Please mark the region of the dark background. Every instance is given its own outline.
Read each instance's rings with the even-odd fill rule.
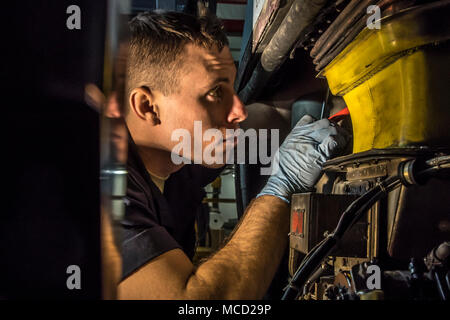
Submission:
[[[101,88],[103,71],[104,45],[106,22],[106,1],[60,1],[16,1],[2,4],[1,71],[2,149],[3,169],[1,174],[3,187],[3,204],[0,211],[0,298],[62,299],[67,298],[95,299],[101,297],[99,225],[100,206],[99,187],[99,114],[84,102],[84,83],[95,83]],[[70,30],[66,27],[67,7],[74,4],[81,8],[81,30]],[[78,265],[81,270],[81,290],[68,290],[66,283],[68,276],[66,270],[69,265]]]

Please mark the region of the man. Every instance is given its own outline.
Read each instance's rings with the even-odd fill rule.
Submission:
[[[263,297],[278,266],[286,245],[289,225],[289,198],[293,192],[311,190],[320,175],[322,164],[346,143],[336,127],[327,120],[313,122],[311,117],[302,118],[280,148],[279,159],[279,170],[273,175],[256,199],[252,201],[240,223],[224,247],[199,266],[194,266],[191,261],[194,251],[194,216],[203,196],[201,188],[214,179],[220,171],[221,163],[192,165],[175,164],[171,159],[171,153],[178,141],[172,141],[172,133],[179,128],[187,129],[194,139],[194,121],[202,121],[202,133],[211,128],[217,129],[224,133],[223,146],[236,144],[235,140],[226,136],[226,129],[236,129],[247,116],[246,110],[233,88],[236,71],[226,38],[218,21],[212,17],[197,18],[179,13],[144,13],[131,20],[132,37],[130,42],[127,87],[128,106],[125,118],[131,137],[128,165],[128,183],[126,216],[123,222],[124,235],[122,251],[124,279],[119,286],[119,298],[126,299],[258,299]],[[198,162],[197,153],[184,151],[179,154]],[[203,141],[203,150],[209,144]],[[196,142],[192,140],[192,149]]]

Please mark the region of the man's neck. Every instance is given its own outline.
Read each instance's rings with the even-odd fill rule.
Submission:
[[[179,165],[174,164],[171,159],[171,153],[167,151],[159,149],[151,148],[147,147],[137,146],[138,152],[146,168],[151,174],[160,178],[168,178],[169,175],[177,171],[183,167],[183,164]]]

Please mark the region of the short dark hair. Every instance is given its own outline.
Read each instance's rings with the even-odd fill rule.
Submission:
[[[186,44],[190,43],[210,49],[214,46],[218,47],[219,51],[229,44],[221,20],[210,14],[199,17],[179,12],[153,11],[139,14],[130,21],[131,33],[128,60],[127,77],[128,81],[127,88],[127,94],[135,87],[145,85],[160,91],[165,95],[172,93],[176,90],[178,78],[183,65],[183,59],[180,59]]]

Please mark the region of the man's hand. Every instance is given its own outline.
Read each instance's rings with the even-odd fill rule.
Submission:
[[[335,155],[345,147],[348,141],[348,136],[343,129],[331,122],[327,119],[323,119],[315,122],[311,116],[305,115],[294,127],[281,146],[274,160],[275,164],[278,163],[278,169],[269,179],[266,185],[258,196],[267,195],[273,195],[289,203],[289,199],[294,192],[306,192],[312,189],[321,176],[323,163]]]

